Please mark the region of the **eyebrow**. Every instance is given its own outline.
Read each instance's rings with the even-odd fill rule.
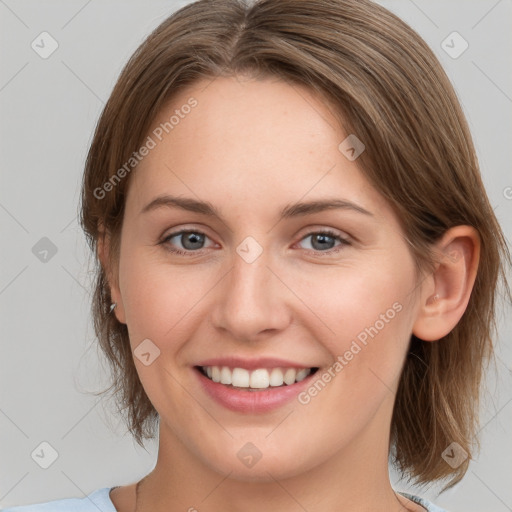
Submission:
[[[280,219],[284,219],[312,214],[328,210],[335,209],[351,210],[369,216],[373,216],[373,214],[359,205],[347,200],[335,198],[328,198],[328,199],[297,203],[287,205],[281,210],[279,215]],[[144,214],[164,207],[171,208],[176,208],[217,218],[225,222],[218,209],[209,202],[196,200],[195,199],[176,196],[166,194],[156,197],[141,210],[140,214]]]

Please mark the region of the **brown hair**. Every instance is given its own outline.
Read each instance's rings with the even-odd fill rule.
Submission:
[[[390,449],[397,467],[421,484],[452,476],[447,489],[462,479],[467,470],[470,458],[453,470],[440,455],[454,441],[470,455],[477,438],[479,397],[483,366],[493,353],[492,335],[495,330],[497,287],[500,277],[510,298],[503,265],[510,262],[510,253],[483,186],[469,129],[454,91],[439,62],[422,38],[395,15],[368,0],[264,0],[250,4],[241,0],[202,0],[185,6],[164,21],[147,38],[126,64],[100,117],[87,158],[82,188],[80,221],[95,256],[102,226],[111,237],[110,268],[116,269],[125,198],[131,174],[116,181],[106,194],[104,185],[142,144],[157,113],[176,93],[199,79],[247,74],[256,78],[270,76],[317,91],[332,108],[345,132],[356,134],[366,148],[357,161],[363,173],[396,211],[419,268],[432,269],[435,261],[432,246],[450,226],[471,225],[479,232],[482,244],[478,273],[467,309],[456,327],[439,342],[424,342],[413,335],[395,401],[391,427]],[[107,275],[96,257],[97,271],[92,310],[95,331],[112,370],[112,385],[101,393],[114,389],[118,405],[125,411],[128,428],[142,447],[144,438],[154,437],[158,415],[140,383],[133,360],[126,326],[109,313],[110,299]],[[112,270],[112,279],[117,283],[117,271]]]

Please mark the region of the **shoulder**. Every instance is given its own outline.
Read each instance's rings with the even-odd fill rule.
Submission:
[[[429,512],[450,512],[439,507],[433,503],[426,499],[412,494],[406,493],[408,492],[397,491],[402,495],[418,504],[422,506]]]
[[[117,512],[110,498],[110,494],[111,487],[105,487],[94,491],[84,498],[73,498],[61,499],[48,502],[40,503],[29,505],[16,506],[4,509],[0,509],[0,512],[98,512],[99,509],[103,512]]]

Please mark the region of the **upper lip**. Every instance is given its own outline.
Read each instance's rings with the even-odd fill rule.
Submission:
[[[196,366],[214,366],[234,368],[243,368],[249,370],[253,370],[261,368],[304,368],[315,368],[316,366],[273,357],[261,357],[249,359],[233,356],[228,357],[221,357],[208,359],[201,362]]]

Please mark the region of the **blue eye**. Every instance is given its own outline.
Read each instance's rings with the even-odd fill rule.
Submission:
[[[172,234],[171,234],[164,238],[161,243],[168,245],[167,249],[174,253],[182,255],[191,255],[191,253],[196,253],[201,252],[202,247],[197,247],[204,243],[205,237],[208,237],[203,233],[196,230],[183,230]],[[170,241],[174,238],[178,238],[181,244],[186,250],[177,249],[170,247]]]
[[[186,256],[191,256],[203,253],[203,245],[208,237],[200,231],[194,230],[183,230],[168,235],[159,243],[167,247],[166,249],[175,254]],[[328,254],[340,252],[338,248],[351,245],[349,241],[333,231],[328,230],[322,231],[314,231],[309,233],[302,238],[301,242],[306,239],[312,237],[313,243],[311,244],[312,248],[306,248],[307,251],[317,253]],[[171,240],[175,238],[180,241],[183,249],[176,248],[172,247]],[[337,240],[339,245],[332,247],[330,245]]]
[[[340,247],[350,245],[350,242],[336,233],[330,230],[323,230],[325,231],[311,232],[304,237],[301,241],[308,238],[312,238],[312,250],[315,252],[327,253],[338,252]],[[337,249],[335,249],[331,246],[332,242],[337,240],[340,242]]]

